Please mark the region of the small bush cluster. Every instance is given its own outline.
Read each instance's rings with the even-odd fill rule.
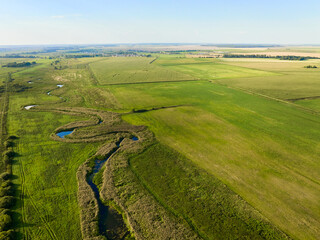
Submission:
[[[315,65],[311,66],[313,65],[308,65],[303,68],[317,68],[317,66]]]

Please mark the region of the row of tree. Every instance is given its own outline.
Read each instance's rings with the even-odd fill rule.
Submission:
[[[311,57],[293,56],[273,56],[258,54],[247,54],[249,55],[241,54],[224,54],[223,57],[226,58],[274,58],[282,60],[296,60],[301,61],[311,59],[320,59],[316,57]]]
[[[15,154],[13,151],[13,147],[14,143],[13,140],[17,138],[14,136],[10,136],[4,143],[5,150],[2,155],[3,164],[7,170],[0,174],[0,239],[5,239],[7,240],[14,239],[14,233],[12,221],[12,213],[10,209],[14,206],[15,202],[14,193],[14,189],[12,181],[12,174],[8,172],[11,168],[12,161]]]
[[[73,54],[69,55],[65,55],[65,58],[86,58],[97,57],[101,57],[104,55],[102,54]]]
[[[0,58],[36,58],[36,56],[30,55],[26,55],[12,54],[8,54],[0,56]]]
[[[36,62],[34,61],[32,62],[22,62],[20,63],[14,62],[3,65],[2,67],[28,67],[36,64]]]

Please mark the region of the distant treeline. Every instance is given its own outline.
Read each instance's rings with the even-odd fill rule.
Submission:
[[[72,55],[65,55],[65,58],[84,58],[97,57],[101,57],[104,55],[102,54],[76,54]]]
[[[3,65],[3,67],[26,67],[31,66],[36,64],[36,62],[34,61],[32,62],[26,62],[18,63],[14,62]]]
[[[200,46],[210,46],[224,48],[266,48],[277,47],[281,47],[281,45],[265,44],[205,44]]]
[[[199,50],[181,50],[175,51],[176,50],[172,51],[165,51],[165,53],[172,54],[179,54],[188,53],[199,52]]]
[[[266,55],[252,54],[247,55],[241,54],[224,54],[223,57],[226,58],[273,58],[283,60],[296,60],[301,61],[311,59],[320,59],[316,57],[311,57],[293,56],[270,56]]]
[[[304,67],[305,68],[317,68],[317,66],[315,65],[311,66],[313,65],[309,65]]]
[[[36,56],[30,55],[25,55],[11,54],[5,54],[7,55],[0,56],[0,58],[36,58]]]
[[[82,53],[86,54],[87,53],[92,53],[90,54],[95,53],[96,53],[100,50],[98,49],[79,49],[77,50],[70,50],[66,52],[69,53]]]
[[[41,50],[28,52],[23,52],[26,54],[32,54],[47,53],[52,53],[61,51],[65,51],[74,49],[77,47],[46,47],[42,49]]]

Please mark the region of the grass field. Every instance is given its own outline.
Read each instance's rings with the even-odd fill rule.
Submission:
[[[241,67],[236,66],[232,66],[218,63],[216,60],[212,62],[207,62],[188,64],[177,64],[167,65],[172,69],[176,71],[180,71],[186,74],[196,77],[197,79],[204,80],[222,79],[227,78],[237,78],[257,76],[271,76],[275,75],[274,73],[258,70]]]
[[[67,117],[60,118],[57,114],[45,114],[41,113],[35,114],[22,113],[13,115],[9,118],[11,129],[15,127],[15,131],[10,133],[20,137],[19,142],[14,150],[20,155],[15,160],[13,170],[18,180],[14,182],[19,186],[17,189],[19,196],[18,205],[19,209],[16,212],[16,221],[22,222],[17,229],[26,237],[33,239],[81,239],[79,216],[79,210],[77,202],[77,184],[75,176],[77,170],[80,164],[95,151],[94,145],[56,143],[48,137],[55,128],[74,119]]]
[[[8,118],[9,135],[14,135],[20,137],[14,149],[17,154],[14,160],[13,166],[13,170],[15,178],[14,183],[17,187],[16,191],[17,201],[17,205],[13,215],[18,233],[17,238],[38,239],[81,239],[79,211],[77,200],[77,193],[78,189],[77,185],[76,174],[78,167],[90,156],[95,153],[97,144],[72,144],[57,142],[53,140],[49,137],[54,130],[64,124],[82,118],[65,115],[51,113],[37,112],[22,110],[24,106],[31,104],[53,104],[60,99],[54,95],[50,96],[46,94],[47,89],[57,89],[55,79],[50,78],[52,72],[48,67],[48,63],[44,62],[43,65],[28,69],[13,75],[15,83],[23,84],[32,87],[32,88],[20,93],[16,93],[10,97],[10,112]],[[27,81],[32,81],[33,83],[28,85]]]
[[[299,98],[319,96],[319,70],[303,68],[309,64],[319,65],[318,59],[303,62],[257,59],[218,59],[184,58],[182,54],[155,54],[151,57],[124,57],[63,59],[57,64],[52,65],[53,59],[40,59],[38,65],[13,74],[13,80],[11,88],[8,121],[9,134],[19,136],[14,149],[18,155],[14,158],[13,169],[17,201],[14,217],[19,239],[81,239],[76,172],[79,166],[87,159],[95,154],[101,143],[71,143],[54,141],[49,135],[57,128],[68,123],[86,118],[55,113],[22,110],[24,106],[36,104],[40,107],[79,107],[113,111],[124,113],[123,119],[132,124],[148,126],[158,141],[139,155],[131,155],[128,161],[129,170],[134,174],[151,197],[180,223],[186,224],[204,239],[232,238],[237,235],[251,239],[277,239],[284,237],[279,230],[296,239],[318,239],[320,235],[320,210],[319,153],[320,123],[318,114],[312,114],[296,105],[320,111],[319,99],[293,100]],[[0,77],[4,78],[8,74],[5,70]],[[64,84],[60,89],[56,84]]]
[[[129,83],[146,82],[174,81],[188,80],[192,80],[196,79],[187,74],[181,73],[167,68],[163,68],[150,63],[155,58],[129,57],[124,57],[120,58],[109,58],[104,61],[100,61],[95,63],[89,64],[96,77],[100,85],[113,84]]]
[[[265,71],[271,71],[279,75],[267,77],[240,78],[234,79],[232,78],[219,81],[221,83],[229,86],[242,88],[251,90],[255,92],[282,99],[291,99],[303,97],[315,96],[319,95],[320,84],[319,80],[320,74],[319,68],[315,69],[307,69],[303,66],[312,65],[319,65],[319,60],[299,61],[280,61],[282,60],[274,61],[259,61],[255,60],[251,61],[233,61],[223,60],[223,62],[229,65],[235,66],[248,67],[254,69]]]
[[[203,171],[198,170],[184,157],[171,149],[160,144],[155,144],[142,154],[130,160],[130,165],[135,173],[137,174],[148,189],[167,209],[180,218],[185,219],[198,235],[204,239],[232,239],[237,235],[245,239],[285,239],[281,233],[275,230],[271,224],[266,224],[266,221],[241,199],[226,187],[222,182]]]
[[[148,94],[158,100],[156,107],[164,98],[163,105],[182,104],[186,101],[193,106],[154,111],[125,116],[125,119],[131,123],[148,125],[161,141],[179,151],[200,166],[219,178],[238,193],[270,220],[295,238],[312,238],[316,239],[319,234],[319,229],[311,227],[319,225],[319,195],[320,191],[318,179],[319,165],[316,160],[319,153],[318,143],[320,122],[317,117],[285,104],[247,94],[218,85],[204,82],[200,83],[158,84],[131,87],[127,95],[125,86],[113,87],[115,96],[126,106],[141,108],[143,104],[141,98],[146,99],[145,106],[149,106]],[[172,89],[168,92],[169,85],[174,85]],[[274,213],[275,208],[282,210]],[[116,93],[121,92],[121,99]],[[194,95],[188,95],[191,90]],[[303,129],[298,126],[304,125]]]

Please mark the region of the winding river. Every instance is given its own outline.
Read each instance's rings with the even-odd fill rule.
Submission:
[[[93,181],[94,177],[102,168],[106,162],[120,147],[123,137],[116,142],[116,147],[110,152],[108,157],[102,160],[95,159],[95,164],[92,172],[87,180],[88,183],[94,192],[96,198],[98,202],[99,212],[99,228],[100,234],[105,236],[109,239],[118,239],[117,237],[113,236],[119,228],[122,229],[126,229],[126,227],[121,214],[120,214],[115,210],[103,204],[100,198],[100,194],[99,190],[97,186]],[[135,136],[130,139],[137,142],[138,138]],[[125,236],[129,234],[129,231],[125,232]],[[109,235],[108,232],[114,233]]]

